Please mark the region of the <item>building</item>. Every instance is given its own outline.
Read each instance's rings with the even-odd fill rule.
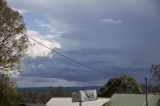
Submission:
[[[72,98],[70,97],[66,98],[64,97],[60,98],[62,97],[58,98],[59,97],[55,98],[57,97],[53,98],[51,98],[46,104],[46,106],[79,106],[79,102],[72,102]],[[82,103],[82,106],[101,106],[105,104],[105,103],[109,101],[109,99],[107,98],[98,98],[97,100],[93,101],[87,101]]]
[[[110,106],[109,104],[111,104],[111,106],[142,106],[146,106],[146,95],[144,94],[114,94],[111,98],[109,102],[105,104],[107,105],[104,106]],[[157,103],[160,98],[160,95],[156,94],[148,94],[148,106],[157,106]]]

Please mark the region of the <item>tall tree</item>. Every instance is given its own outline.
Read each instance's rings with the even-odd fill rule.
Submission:
[[[0,75],[0,106],[15,106],[19,105],[22,101],[23,103],[23,97],[17,90],[13,83],[12,83],[7,75]]]
[[[16,71],[20,71],[21,67],[20,61],[26,50],[28,45],[28,40],[26,36],[22,36],[21,33],[21,32],[25,31],[25,26],[23,20],[23,18],[18,12],[11,9],[4,0],[0,0],[0,106],[16,106],[21,102],[22,98],[21,94],[19,93],[14,85],[11,81],[8,75],[8,74],[12,73]]]
[[[25,26],[23,21],[23,17],[16,11],[12,10],[6,3],[4,0],[0,0],[0,74],[9,73],[10,73],[16,70],[16,71],[20,71],[21,67],[20,61],[25,52],[26,49],[28,45],[28,40],[26,36],[22,36],[21,33],[21,32],[25,31]]]
[[[136,80],[129,76],[123,75],[125,76],[115,77],[110,79],[100,90],[100,91],[102,95],[102,96],[106,96],[109,97],[113,95],[111,94],[118,93],[123,93],[127,92],[136,93],[140,93],[141,91],[139,84],[136,82]]]
[[[155,91],[159,93],[160,91],[160,64],[153,64],[151,68],[152,71],[151,72],[154,78],[157,82]],[[160,106],[160,98],[158,102],[157,101],[157,106]]]
[[[160,81],[160,64],[153,64],[151,68],[152,72],[153,75],[155,79]]]

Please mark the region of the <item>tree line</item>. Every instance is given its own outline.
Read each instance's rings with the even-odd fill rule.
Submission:
[[[28,103],[29,104],[33,103],[36,104],[40,103],[44,104],[48,102],[50,98],[51,99],[53,97],[71,97],[71,91],[67,91],[63,89],[65,88],[61,87],[48,87],[50,88],[46,91],[42,92],[33,92],[31,91],[23,93],[22,91],[21,95],[22,93],[24,98],[23,101],[24,103]]]

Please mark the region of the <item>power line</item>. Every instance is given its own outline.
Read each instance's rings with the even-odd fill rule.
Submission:
[[[87,65],[79,62],[69,57],[64,55],[64,54],[58,52],[48,47],[40,42],[36,40],[30,36],[29,36],[23,32],[21,30],[20,33],[21,33],[28,37],[39,44],[46,48],[59,55],[73,62],[78,64],[91,70],[93,70],[99,72],[105,72],[101,70],[99,70],[97,69]],[[8,20],[9,18],[8,19],[4,21],[4,22]]]
[[[52,49],[47,46],[36,40],[30,36],[24,33],[24,32],[20,32],[23,34],[28,37],[32,40],[44,47],[59,55],[75,63],[87,68],[91,70],[93,70],[99,72],[105,72],[101,70],[97,70],[97,69],[87,65],[79,62],[69,57],[64,55],[64,54],[58,52]]]

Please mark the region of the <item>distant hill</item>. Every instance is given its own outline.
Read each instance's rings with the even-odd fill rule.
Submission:
[[[19,88],[17,89],[21,92],[44,92],[48,91],[50,87],[27,87],[25,88]],[[101,87],[102,86],[87,86],[85,87],[64,87],[63,86],[64,90],[69,91],[73,91],[86,90],[91,90],[96,89],[98,92],[99,90]],[[53,86],[53,88],[54,88],[54,87]],[[56,87],[55,86],[55,88],[56,88]]]

